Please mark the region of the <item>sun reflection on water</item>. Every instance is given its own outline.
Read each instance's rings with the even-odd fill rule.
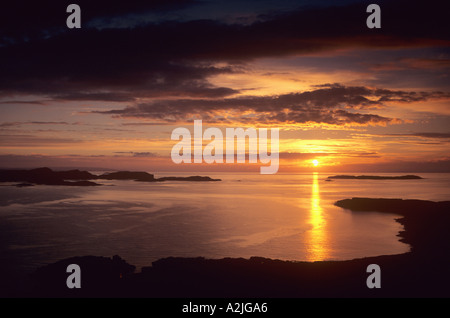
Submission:
[[[318,261],[326,259],[329,255],[328,238],[326,227],[327,227],[326,218],[325,220],[323,210],[320,204],[320,192],[317,171],[313,175],[313,179],[311,197],[311,205],[308,223],[313,227],[306,233],[307,261]]]

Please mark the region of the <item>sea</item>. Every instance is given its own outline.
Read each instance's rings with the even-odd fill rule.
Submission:
[[[19,188],[5,183],[0,186],[0,267],[3,273],[29,273],[40,267],[69,257],[90,255],[110,257],[117,254],[139,270],[164,257],[249,258],[253,256],[292,261],[346,260],[371,256],[398,254],[408,252],[411,247],[399,241],[398,233],[404,228],[395,220],[399,215],[374,212],[353,212],[333,205],[338,200],[355,197],[416,199],[439,201],[450,200],[450,174],[426,173],[408,173],[424,177],[416,180],[360,180],[338,179],[327,181],[327,177],[335,173],[315,173],[262,175],[253,173],[156,173],[154,177],[198,175],[205,175],[223,180],[218,182],[201,182],[169,181],[152,183],[131,181],[99,180],[102,186],[92,187],[48,186],[43,185]],[[374,174],[369,175],[400,175],[390,173]],[[90,171],[96,175],[104,172]]]

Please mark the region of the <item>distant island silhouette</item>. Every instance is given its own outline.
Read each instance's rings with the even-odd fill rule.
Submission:
[[[43,267],[34,272],[26,288],[19,291],[10,292],[8,296],[19,297],[149,297],[157,298],[166,297],[248,297],[252,298],[269,297],[273,298],[282,297],[331,297],[335,298],[388,297],[400,298],[409,297],[450,297],[450,275],[448,269],[450,258],[450,201],[438,202],[419,200],[354,198],[337,201],[335,205],[359,213],[366,211],[377,211],[383,213],[394,213],[403,217],[396,220],[404,225],[404,230],[399,235],[403,241],[411,245],[411,251],[403,254],[378,256],[344,261],[299,262],[268,259],[262,257],[217,259],[169,257],[153,262],[151,266],[142,268],[141,273],[135,273],[135,267],[129,264],[118,256],[111,258],[95,256],[85,256],[66,259]],[[65,284],[67,276],[66,267],[74,262],[82,268],[84,280],[82,289],[68,289]],[[369,264],[378,264],[381,269],[381,289],[369,289],[366,285],[367,274],[366,269]]]
[[[43,168],[39,168],[27,170],[8,170],[6,169],[0,170],[0,182],[20,182],[16,187],[26,187],[34,185],[54,185],[77,186],[97,186],[102,185],[91,180],[131,180],[143,182],[183,181],[222,181],[219,179],[214,179],[209,177],[203,176],[175,177],[169,177],[155,178],[154,175],[146,172],[137,172],[123,171],[107,173],[100,175],[95,175],[87,171],[81,171],[77,169],[65,171],[54,171],[49,168],[45,167]]]
[[[335,176],[329,176],[328,179],[360,179],[381,180],[400,180],[419,179],[423,179],[422,177],[414,175],[394,176],[383,176],[363,175],[356,176],[350,175],[337,175]]]

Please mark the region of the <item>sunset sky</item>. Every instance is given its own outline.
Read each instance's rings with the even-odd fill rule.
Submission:
[[[202,119],[204,127],[280,128],[280,172],[337,171],[375,171],[384,172],[419,171],[450,171],[450,22],[444,1],[376,1],[381,9],[381,29],[368,29],[366,7],[374,1],[279,1],[192,0],[146,1],[50,1],[2,3],[0,13],[0,167],[67,167],[142,170],[154,172],[179,170],[196,171],[258,171],[250,165],[190,164],[174,165],[169,154],[176,141],[170,140],[173,129],[183,126],[193,131],[193,119]],[[72,2],[81,6],[82,29],[68,29],[66,8]]]

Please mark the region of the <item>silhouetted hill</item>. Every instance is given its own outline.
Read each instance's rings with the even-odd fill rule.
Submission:
[[[55,172],[48,168],[36,168],[38,169],[24,170],[0,170],[0,182],[18,182],[45,185],[55,185],[78,186],[96,186],[100,184],[86,180],[94,179],[97,177],[88,172],[76,170],[68,171],[61,171]],[[67,181],[69,180],[83,180],[81,181]]]
[[[154,175],[146,172],[136,172],[124,171],[120,171],[118,172],[106,173],[102,175],[97,177],[98,179],[117,180],[127,180],[144,181],[148,181],[152,182],[155,181]]]
[[[100,293],[105,296],[112,295],[118,291],[115,290],[123,277],[135,272],[135,266],[126,263],[123,259],[116,255],[111,258],[94,256],[74,257],[62,260],[38,269],[31,276],[31,282],[30,289],[35,291],[40,290],[39,297],[64,297],[78,295],[85,297],[98,295]],[[82,269],[81,274],[82,280],[81,289],[69,289],[66,284],[66,280],[69,275],[66,271],[69,264],[77,264]]]
[[[67,180],[87,180],[98,179],[98,177],[97,176],[92,174],[87,171],[81,171],[77,169],[76,170],[62,171],[55,171],[54,173],[62,179]]]
[[[249,259],[237,258],[209,259],[201,258],[165,258],[154,262],[139,273],[132,273],[132,265],[126,264],[123,270],[118,269],[113,262],[104,258],[90,256],[86,257],[67,259],[45,267],[35,272],[30,281],[28,288],[19,292],[13,296],[42,297],[150,297],[154,298],[193,297],[260,298],[323,297],[346,298],[377,297],[381,298],[390,297],[450,297],[448,286],[450,279],[447,263],[435,258],[424,258],[412,253],[382,256],[343,261],[294,262],[255,257]],[[81,269],[81,289],[69,289],[66,285],[67,274],[66,269],[69,264],[78,264]],[[378,264],[382,272],[380,289],[369,289],[366,284],[367,268],[371,264]]]

